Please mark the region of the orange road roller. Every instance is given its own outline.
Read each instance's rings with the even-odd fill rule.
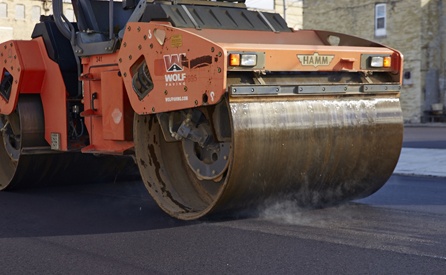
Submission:
[[[54,0],[52,16],[42,16],[29,41],[13,40],[0,44],[0,127],[2,138],[0,146],[0,190],[45,184],[112,181],[118,176],[140,175],[151,196],[166,213],[178,219],[190,220],[217,213],[232,213],[256,206],[271,198],[292,199],[304,207],[323,207],[368,196],[378,190],[390,177],[398,160],[402,145],[403,123],[399,97],[401,88],[403,57],[400,52],[377,43],[348,35],[323,31],[289,29],[281,15],[247,9],[243,1],[157,0],[125,1],[71,0],[76,20],[71,23],[64,14],[62,0]]]

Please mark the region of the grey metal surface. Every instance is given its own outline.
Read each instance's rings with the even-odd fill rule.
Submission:
[[[241,97],[252,95],[252,96],[265,95],[281,95],[304,94],[321,94],[319,95],[328,94],[363,93],[379,93],[398,92],[402,89],[400,85],[391,84],[385,85],[386,84],[360,85],[361,84],[349,85],[344,85],[230,85],[230,91],[232,96],[243,96]]]
[[[380,84],[382,85],[364,85],[363,90],[363,92],[373,93],[376,92],[398,92],[401,90],[401,86],[399,85],[386,85]]]
[[[259,12],[245,9],[245,4],[237,3],[206,1],[197,1],[188,3],[184,2],[179,4],[169,3],[169,1],[156,1],[148,6],[142,18],[142,22],[148,22],[154,20],[165,20],[171,22],[173,26],[183,28],[212,29],[235,29],[248,30],[271,31],[289,32],[291,31],[284,20],[280,15],[273,13],[261,12],[259,17]]]
[[[195,143],[190,140],[186,139],[182,141],[183,143],[183,148],[186,159],[189,166],[198,178],[205,179],[213,179],[221,177],[224,172],[226,171],[229,159],[228,159],[230,151],[230,143],[219,143],[218,147],[212,150],[208,150],[205,148],[197,147]],[[197,157],[197,150],[199,155]]]

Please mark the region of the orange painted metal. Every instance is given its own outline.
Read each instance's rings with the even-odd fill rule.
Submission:
[[[264,54],[264,65],[257,71],[361,71],[361,54],[392,55],[396,61],[392,63],[392,68],[401,80],[401,54],[385,47],[356,47],[350,46],[334,47],[325,45],[315,31],[303,31],[288,33],[282,33],[247,31],[180,29],[172,27],[169,23],[157,22],[137,22],[128,24],[120,51],[114,54],[86,57],[82,59],[83,73],[79,79],[83,81],[84,93],[84,110],[83,114],[90,137],[90,145],[84,148],[83,152],[98,152],[120,154],[133,147],[132,134],[132,119],[133,111],[139,114],[159,113],[217,103],[227,91],[226,77],[229,70],[234,69],[227,65],[228,52],[258,52]],[[68,143],[66,108],[67,93],[59,66],[48,57],[42,38],[37,38],[30,41],[9,41],[0,45],[0,71],[3,75],[6,71],[14,77],[9,101],[0,96],[0,114],[9,114],[15,109],[19,93],[40,93],[45,114],[45,139],[51,144],[51,134],[56,132],[60,137],[59,150],[64,151],[70,150]],[[140,99],[133,89],[133,77],[142,61],[146,61],[154,87],[144,98]],[[329,64],[321,64],[317,66],[305,65],[299,60],[298,55],[317,56],[333,56]],[[233,43],[235,36],[238,42]]]
[[[45,139],[50,145],[51,141],[51,133],[56,133],[60,135],[60,146],[59,150],[64,151],[68,150],[67,137],[66,98],[67,94],[64,82],[58,64],[49,58],[42,38],[40,37],[29,41],[9,41],[0,45],[0,56],[2,60],[0,67],[0,72],[8,71],[13,77],[13,83],[9,102],[0,96],[0,114],[9,114],[15,109],[19,94],[40,93],[45,115]]]
[[[391,70],[396,81],[401,79],[402,55],[398,52],[375,43],[352,37],[342,38],[352,40],[352,44],[358,43],[360,46],[345,46],[334,47],[324,42],[317,31],[300,31],[285,33],[233,30],[203,29],[181,29],[175,28],[166,23],[148,23],[141,22],[128,24],[118,58],[119,68],[123,75],[124,81],[132,107],[139,114],[157,113],[217,103],[226,91],[227,78],[227,71],[241,71],[276,72],[293,71],[297,72],[314,71],[348,71],[352,72],[365,71],[361,66],[362,55],[391,55],[394,61]],[[133,89],[132,79],[141,60],[145,60],[154,86],[147,96],[140,99]],[[228,63],[228,55],[231,52],[261,53],[264,57],[261,66],[254,69],[230,67]],[[314,65],[308,64],[299,59],[299,55],[309,58],[329,57],[328,63]],[[205,61],[200,63],[196,60]]]
[[[58,65],[48,57],[42,38],[38,38],[28,41],[11,41],[1,44],[0,56],[2,57],[1,72],[9,72],[13,77],[13,84],[9,101],[0,96],[0,114],[11,114],[16,107],[19,94],[24,93],[31,93],[40,94],[44,111],[45,129],[45,139],[51,145],[51,134],[57,134],[59,138],[59,151],[66,151],[80,148],[69,148],[68,142],[67,109],[67,93],[61,72]],[[133,147],[132,136],[132,125],[133,113],[126,95],[122,79],[118,74],[117,54],[95,56],[88,58],[83,58],[84,74],[79,78],[83,80],[84,90],[84,113],[85,121],[90,137],[90,145],[82,149],[83,152],[98,152],[120,154]],[[93,94],[97,95],[97,99],[92,100]]]
[[[80,78],[83,82],[84,94],[84,111],[80,114],[85,118],[85,122],[90,138],[90,145],[82,149],[82,153],[95,153],[122,154],[127,150],[133,148],[132,133],[132,126],[133,112],[126,98],[124,87],[117,65],[117,54],[112,54],[108,55],[100,55],[82,58],[83,69],[83,73]]]
[[[1,78],[6,73],[12,74],[13,80],[9,100],[8,100],[0,96],[0,113],[8,115],[12,113],[16,106],[18,97],[20,93],[39,93],[45,73],[45,69],[41,54],[35,54],[39,52],[39,41],[10,41],[0,44],[0,56],[1,60],[0,65]]]
[[[103,132],[104,139],[109,140],[125,140],[129,141],[132,140],[133,109],[132,110],[125,91],[122,79],[118,74],[118,69],[113,71],[106,71],[101,73],[101,80],[102,102],[103,114],[102,116]]]
[[[377,47],[365,46],[341,46],[335,47],[325,44],[318,35],[316,31],[308,30],[296,31],[288,33],[281,33],[248,31],[236,30],[232,31],[226,30],[215,30],[205,29],[201,30],[191,29],[186,30],[201,36],[205,39],[211,40],[223,48],[225,52],[232,51],[265,52],[265,67],[261,69],[268,71],[361,71],[361,55],[366,54],[391,55],[396,62],[392,63],[392,69],[394,73],[399,74],[401,70],[401,61],[402,57],[400,53],[389,48],[381,46]],[[329,65],[310,66],[301,64],[298,59],[297,54],[304,55],[312,55],[316,53],[318,56],[329,55],[334,55]],[[236,43],[234,43],[234,37],[237,37]],[[356,39],[354,36],[350,39]]]
[[[128,23],[119,54],[118,62],[128,94],[130,102],[135,112],[139,114],[157,113],[195,107],[208,104],[214,104],[220,101],[225,92],[226,80],[226,56],[223,48],[212,42],[188,31],[172,27],[166,23],[164,24],[157,22],[139,23]],[[146,61],[154,86],[147,96],[140,100],[138,96],[133,90],[132,78],[135,73],[135,67],[140,63],[142,59]]]

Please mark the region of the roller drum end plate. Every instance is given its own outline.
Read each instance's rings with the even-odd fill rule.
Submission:
[[[211,150],[205,148],[201,148],[195,143],[189,140],[183,140],[183,151],[187,162],[190,168],[200,180],[208,180],[221,179],[223,173],[227,170],[230,151],[230,143],[228,142],[220,143],[218,147]]]

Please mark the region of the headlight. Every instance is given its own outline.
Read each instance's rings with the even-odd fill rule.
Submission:
[[[257,55],[255,54],[249,54],[231,53],[233,54],[229,54],[229,64],[230,66],[234,66],[253,67],[257,65]]]
[[[256,66],[257,62],[257,56],[254,54],[242,54],[241,57],[241,66]]]
[[[372,56],[370,60],[370,67],[377,68],[390,68],[391,66],[391,57],[389,56]]]

